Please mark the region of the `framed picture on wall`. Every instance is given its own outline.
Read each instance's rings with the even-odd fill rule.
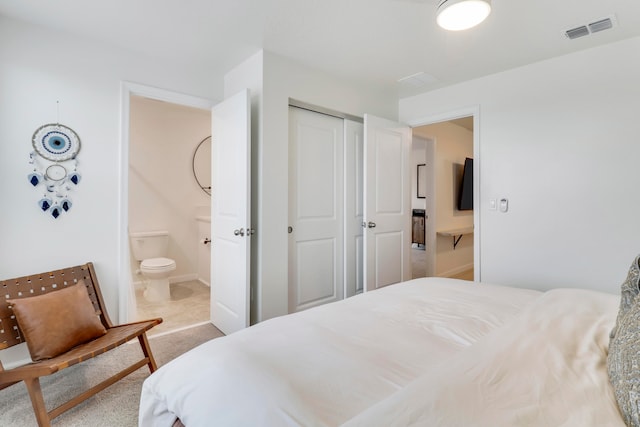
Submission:
[[[417,198],[426,198],[426,164],[417,164]]]

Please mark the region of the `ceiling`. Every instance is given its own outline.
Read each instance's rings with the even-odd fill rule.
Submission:
[[[121,47],[156,59],[181,62],[188,66],[206,67],[214,75],[223,75],[237,64],[261,49],[285,56],[309,66],[337,76],[396,92],[400,96],[411,95],[588,48],[640,35],[640,1],[628,0],[492,0],[493,11],[487,20],[477,27],[463,32],[450,32],[440,29],[435,23],[436,0],[112,0],[100,2],[81,0],[0,0],[0,15],[52,28],[78,36]],[[573,40],[564,37],[565,30],[605,18],[614,17],[614,28]],[[418,88],[396,82],[401,78],[421,72],[427,73],[427,83]]]

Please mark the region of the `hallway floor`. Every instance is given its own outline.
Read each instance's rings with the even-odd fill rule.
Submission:
[[[426,253],[424,247],[418,247],[414,245],[411,250],[412,274],[412,278],[426,277]],[[472,268],[462,272],[450,277],[458,279],[472,281],[474,280],[474,269]]]

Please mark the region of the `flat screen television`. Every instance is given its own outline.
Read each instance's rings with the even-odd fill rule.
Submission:
[[[458,210],[473,210],[473,158],[466,158],[465,161],[462,178],[460,186],[458,202]]]

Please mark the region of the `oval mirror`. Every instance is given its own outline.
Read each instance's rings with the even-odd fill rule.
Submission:
[[[199,143],[194,152],[192,164],[193,172],[196,181],[202,190],[209,195],[211,195],[211,136],[208,136]]]

